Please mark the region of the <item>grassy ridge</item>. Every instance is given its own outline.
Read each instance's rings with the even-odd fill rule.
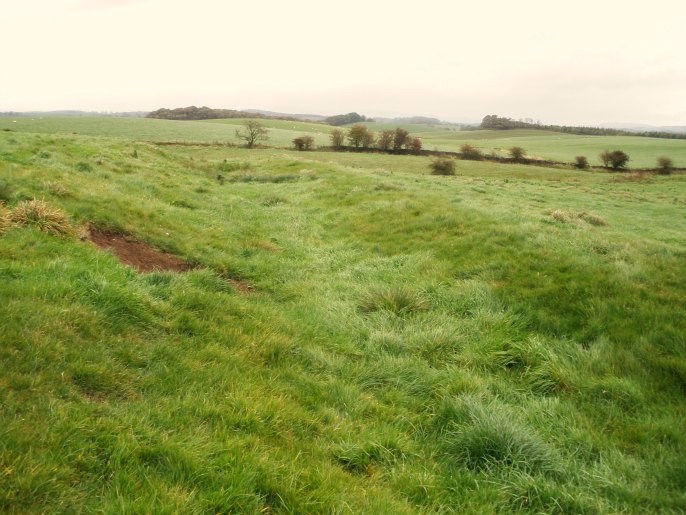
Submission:
[[[127,232],[198,265],[190,274],[138,274],[78,238],[57,238],[30,228],[9,228],[0,239],[0,428],[0,511],[367,512],[371,513],[535,511],[560,512],[676,511],[686,509],[684,407],[686,348],[686,281],[680,269],[686,254],[686,181],[683,176],[634,178],[488,163],[457,162],[457,177],[428,176],[428,158],[200,147],[165,147],[125,140],[0,132],[0,197],[11,210],[23,199],[39,197],[68,211],[75,227],[86,221]],[[237,291],[225,278],[238,278],[254,286],[252,294]]]

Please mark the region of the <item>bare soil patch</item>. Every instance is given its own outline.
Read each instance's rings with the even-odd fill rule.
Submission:
[[[112,251],[123,263],[132,267],[141,272],[165,271],[184,272],[194,268],[191,264],[185,262],[173,254],[158,250],[146,243],[129,236],[110,231],[90,228],[89,235],[90,240],[99,248]]]

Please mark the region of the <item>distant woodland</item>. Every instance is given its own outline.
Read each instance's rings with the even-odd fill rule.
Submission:
[[[172,109],[162,108],[148,113],[146,117],[150,118],[174,120],[203,120],[212,119],[245,118],[278,119],[284,120],[299,121],[299,119],[286,116],[272,116],[260,113],[227,109],[215,109],[204,106],[202,107],[190,106],[186,107]]]
[[[661,131],[642,131],[640,132],[609,128],[549,125],[545,125],[530,119],[524,120],[516,120],[509,118],[496,115],[486,115],[477,129],[498,130],[525,129],[531,129],[551,131],[582,135],[621,136],[636,136],[651,137],[673,139],[686,139],[686,134]]]

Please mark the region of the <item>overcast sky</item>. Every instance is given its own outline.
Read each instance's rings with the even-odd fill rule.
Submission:
[[[255,108],[287,112],[333,114],[354,111],[372,116],[426,115],[454,121],[477,121],[487,114],[538,119],[545,123],[596,124],[607,122],[636,122],[664,125],[686,124],[686,0],[619,1],[611,0],[428,0],[401,2],[397,0],[185,0],[0,0],[0,37],[3,49],[0,64],[0,111],[76,109],[126,111],[193,105],[223,108]]]

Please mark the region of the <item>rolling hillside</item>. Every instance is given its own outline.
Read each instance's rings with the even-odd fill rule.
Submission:
[[[0,128],[0,511],[10,513],[136,512],[171,513],[483,513],[529,511],[549,513],[652,513],[686,511],[686,376],[685,175],[659,176],[596,173],[458,160],[455,177],[430,176],[427,157],[156,144],[152,141],[229,141],[236,123],[100,119],[0,120]],[[271,121],[273,143],[306,131],[325,141],[326,126]],[[527,150],[557,151],[555,135],[519,134]],[[177,268],[143,272],[121,261],[156,264],[162,255]],[[459,138],[436,131],[436,145],[457,146]],[[471,140],[496,145],[485,133],[469,133]],[[135,255],[114,255],[120,247]]]

